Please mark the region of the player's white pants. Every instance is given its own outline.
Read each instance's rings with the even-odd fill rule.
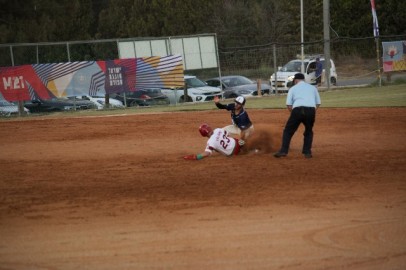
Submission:
[[[232,136],[241,136],[241,130],[238,126],[234,125],[228,125],[230,126],[225,126],[224,129]],[[252,125],[251,127],[246,130],[245,129],[246,138],[253,134],[254,130],[254,126]]]

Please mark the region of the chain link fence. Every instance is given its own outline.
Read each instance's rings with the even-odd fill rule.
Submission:
[[[0,44],[0,66],[15,66],[28,64],[51,63],[82,61],[111,60],[119,58],[118,39],[104,40],[38,43],[6,44]],[[218,52],[220,64],[221,76],[234,74],[243,75],[253,79],[260,79],[267,82],[274,71],[274,67],[279,67],[300,56],[302,43],[281,44],[276,42],[263,45],[231,48],[219,48]],[[367,75],[378,71],[375,37],[366,38],[337,38],[330,41],[330,54],[335,63],[340,78],[348,78]],[[303,44],[305,55],[323,54],[325,41],[321,41]],[[185,71],[185,73],[197,75],[204,79],[218,75],[220,69],[216,69]],[[388,36],[380,38],[380,57],[382,57],[382,41],[390,41],[405,40],[406,36]]]
[[[110,60],[118,59],[118,49],[116,40],[96,40],[94,41],[86,41],[37,43],[5,44],[0,44],[0,66],[15,66],[29,64],[36,64],[68,62],[83,61]]]

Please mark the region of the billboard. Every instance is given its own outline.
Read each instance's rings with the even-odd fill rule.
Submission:
[[[0,93],[7,101],[22,101],[35,99],[39,98],[44,99],[49,99],[55,97],[60,97],[82,95],[100,95],[114,93],[129,92],[147,88],[171,88],[182,87],[184,84],[182,59],[180,55],[170,55],[163,57],[129,58],[106,61],[88,61],[42,64],[27,65],[12,67],[0,67]]]

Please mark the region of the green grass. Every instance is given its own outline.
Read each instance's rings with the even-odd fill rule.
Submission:
[[[342,88],[326,91],[321,91],[320,94],[323,108],[340,108],[363,107],[406,107],[406,84],[397,84],[395,85],[383,86],[379,87],[375,86],[370,87],[350,88]],[[38,114],[31,115],[27,117],[0,117],[0,120],[14,119],[18,118],[23,119],[28,119],[40,117],[52,118],[65,117],[97,116],[106,115],[134,114],[145,113],[188,111],[217,110],[212,101],[211,102],[195,103],[180,104],[162,107],[138,108],[130,108],[98,111],[94,110],[88,111],[64,112],[38,115]],[[286,94],[268,96],[251,98],[247,100],[246,109],[282,109],[286,108]],[[224,100],[223,103],[232,102],[232,100]]]
[[[324,107],[393,107],[406,106],[406,85],[395,85],[393,86],[377,87],[373,87],[352,89],[348,89],[329,91],[321,93],[322,105]]]
[[[360,107],[399,107],[406,106],[406,85],[396,85],[377,87],[343,88],[326,91],[321,91],[320,94],[323,108],[337,108]],[[282,95],[251,98],[247,100],[246,108],[268,109],[282,108],[286,108],[286,94]],[[186,105],[180,105],[176,107],[179,110],[201,110],[216,109],[210,101],[209,103]]]

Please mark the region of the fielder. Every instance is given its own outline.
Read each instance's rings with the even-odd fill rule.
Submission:
[[[184,160],[199,160],[212,155],[213,151],[218,152],[226,156],[230,156],[239,154],[241,147],[242,147],[241,140],[233,138],[228,136],[228,132],[222,128],[217,128],[213,130],[208,124],[204,123],[199,127],[199,131],[202,136],[209,138],[204,152],[200,153],[196,155],[188,155],[184,156]]]
[[[231,113],[232,125],[227,126],[223,128],[230,134],[236,135],[241,137],[242,143],[254,132],[254,127],[244,107],[246,101],[243,96],[239,96],[233,101],[235,102],[226,105],[219,103],[220,99],[217,95],[214,99],[215,105],[220,109],[225,109],[232,112]]]

